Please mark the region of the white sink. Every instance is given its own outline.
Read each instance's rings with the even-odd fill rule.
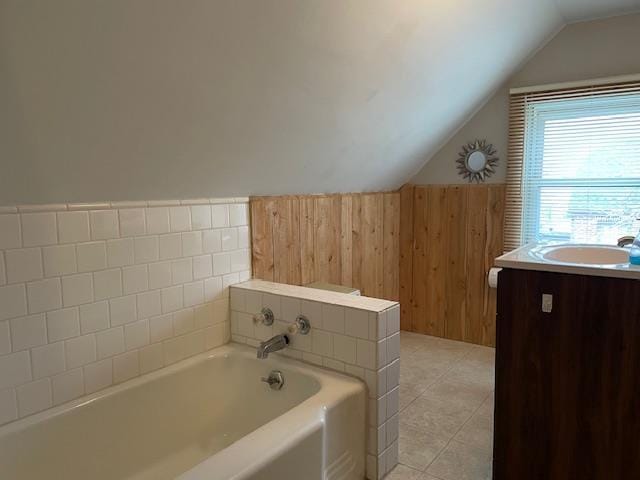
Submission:
[[[616,247],[611,245],[542,243],[538,244],[532,243],[507,253],[497,258],[494,264],[498,267],[572,274],[633,279],[640,280],[640,266],[629,264],[629,249]]]
[[[600,245],[556,245],[541,249],[537,252],[544,260],[552,262],[568,264],[595,265],[619,265],[628,263],[629,259],[629,251],[622,248],[612,246]]]

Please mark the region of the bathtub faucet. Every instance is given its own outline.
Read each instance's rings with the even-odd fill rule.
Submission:
[[[269,353],[284,349],[289,343],[289,339],[287,335],[280,334],[273,337],[263,342],[261,342],[257,349],[257,359],[265,359],[268,357]]]

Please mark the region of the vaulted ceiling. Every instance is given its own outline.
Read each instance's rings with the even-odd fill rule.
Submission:
[[[632,9],[640,0],[457,0],[188,0],[177,2],[170,0],[56,0],[0,0],[0,182],[0,204],[376,190],[397,188],[428,159],[457,127],[534,51],[567,22]]]
[[[562,15],[567,22],[572,22],[583,21],[603,17],[632,13],[640,11],[640,0],[555,0]]]

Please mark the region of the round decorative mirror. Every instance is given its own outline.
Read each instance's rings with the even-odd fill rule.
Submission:
[[[457,161],[459,174],[470,182],[474,182],[479,183],[484,181],[495,172],[495,167],[498,163],[498,159],[495,155],[496,151],[491,144],[487,144],[485,140],[477,140],[464,146]]]
[[[479,151],[473,151],[466,159],[466,165],[467,169],[473,172],[478,172],[482,171],[485,167],[487,162],[487,157],[483,152]]]

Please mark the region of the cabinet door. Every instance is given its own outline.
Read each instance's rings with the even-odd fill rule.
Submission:
[[[504,269],[500,276],[498,296],[494,476],[496,480],[613,479],[640,478],[640,314],[640,281]],[[552,312],[542,312],[542,294],[553,295]]]

